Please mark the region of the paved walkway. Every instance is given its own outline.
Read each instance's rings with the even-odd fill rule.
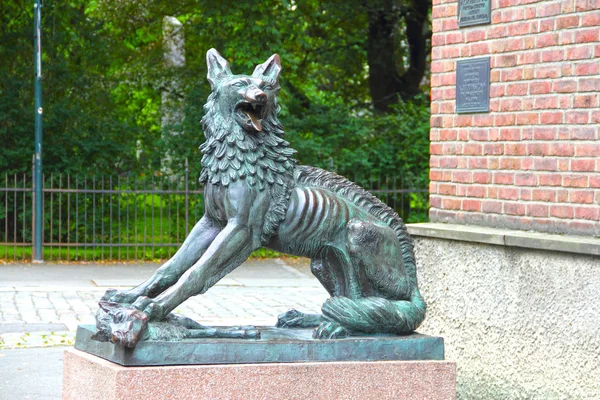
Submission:
[[[84,264],[11,264],[0,266],[0,349],[11,349],[65,345],[72,345],[78,324],[93,324],[98,301],[108,287],[122,288],[134,286],[150,276],[158,268],[159,264],[114,264],[110,265]],[[321,304],[328,298],[327,293],[311,274],[305,262],[287,262],[276,260],[247,261],[203,295],[194,297],[183,303],[174,311],[206,324],[227,325],[239,324],[272,325],[276,322],[277,315],[293,307],[308,312],[319,312]]]

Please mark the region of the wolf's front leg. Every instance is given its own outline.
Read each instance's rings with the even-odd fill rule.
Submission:
[[[141,296],[154,297],[156,296],[177,282],[180,277],[195,263],[196,263],[208,248],[220,231],[220,227],[209,217],[205,215],[200,220],[192,229],[182,245],[178,250],[175,255],[158,269],[152,277],[138,286],[129,290],[117,291],[110,289],[106,292],[102,299],[103,300],[125,304],[130,304],[134,302]]]
[[[181,276],[177,282],[165,291],[153,299],[146,297],[139,297],[133,305],[136,308],[149,315],[151,320],[160,320],[191,296],[204,293],[224,276],[243,263],[252,252],[260,246],[260,241],[252,236],[249,226],[231,221],[217,236],[199,260]]]

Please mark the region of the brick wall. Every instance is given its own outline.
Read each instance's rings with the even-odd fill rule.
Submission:
[[[492,0],[492,24],[458,29],[457,23],[457,0],[433,0],[432,72],[430,217],[432,221],[470,224],[557,233],[571,233],[600,236],[600,0]],[[490,113],[455,114],[456,60],[491,55]]]

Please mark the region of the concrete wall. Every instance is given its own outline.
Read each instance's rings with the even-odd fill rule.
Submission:
[[[596,0],[491,0],[491,24],[459,28],[457,24],[458,0],[434,0],[432,12],[433,22],[431,80],[431,156],[430,215],[431,221],[594,236],[600,236],[600,64],[600,2]],[[491,58],[490,113],[457,114],[455,109],[456,61],[488,56]]]
[[[428,304],[427,318],[419,331],[427,334],[443,336],[446,344],[446,359],[458,362],[458,399],[600,399],[600,257],[451,240],[412,235],[415,240],[420,288]]]

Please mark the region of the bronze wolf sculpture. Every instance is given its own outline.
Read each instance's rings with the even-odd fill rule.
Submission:
[[[394,211],[357,185],[334,173],[311,167],[297,165],[278,118],[279,108],[277,100],[281,67],[279,56],[274,54],[265,63],[258,65],[251,76],[232,74],[228,62],[212,49],[207,52],[208,77],[212,90],[207,102],[202,123],[206,138],[200,149],[203,154],[201,180],[205,185],[205,214],[192,230],[179,250],[148,280],[132,290],[107,292],[102,300],[118,303],[128,310],[129,320],[105,329],[113,331],[112,341],[132,347],[144,334],[147,324],[139,323],[139,318],[155,321],[164,321],[173,309],[190,297],[203,293],[244,261],[255,250],[262,246],[281,252],[311,258],[311,270],[332,297],[322,305],[322,315],[304,314],[295,310],[279,315],[278,327],[315,327],[313,337],[323,339],[370,333],[406,334],[415,330],[424,319],[426,306],[418,290],[413,246],[403,222]],[[254,327],[244,327],[253,332]]]

